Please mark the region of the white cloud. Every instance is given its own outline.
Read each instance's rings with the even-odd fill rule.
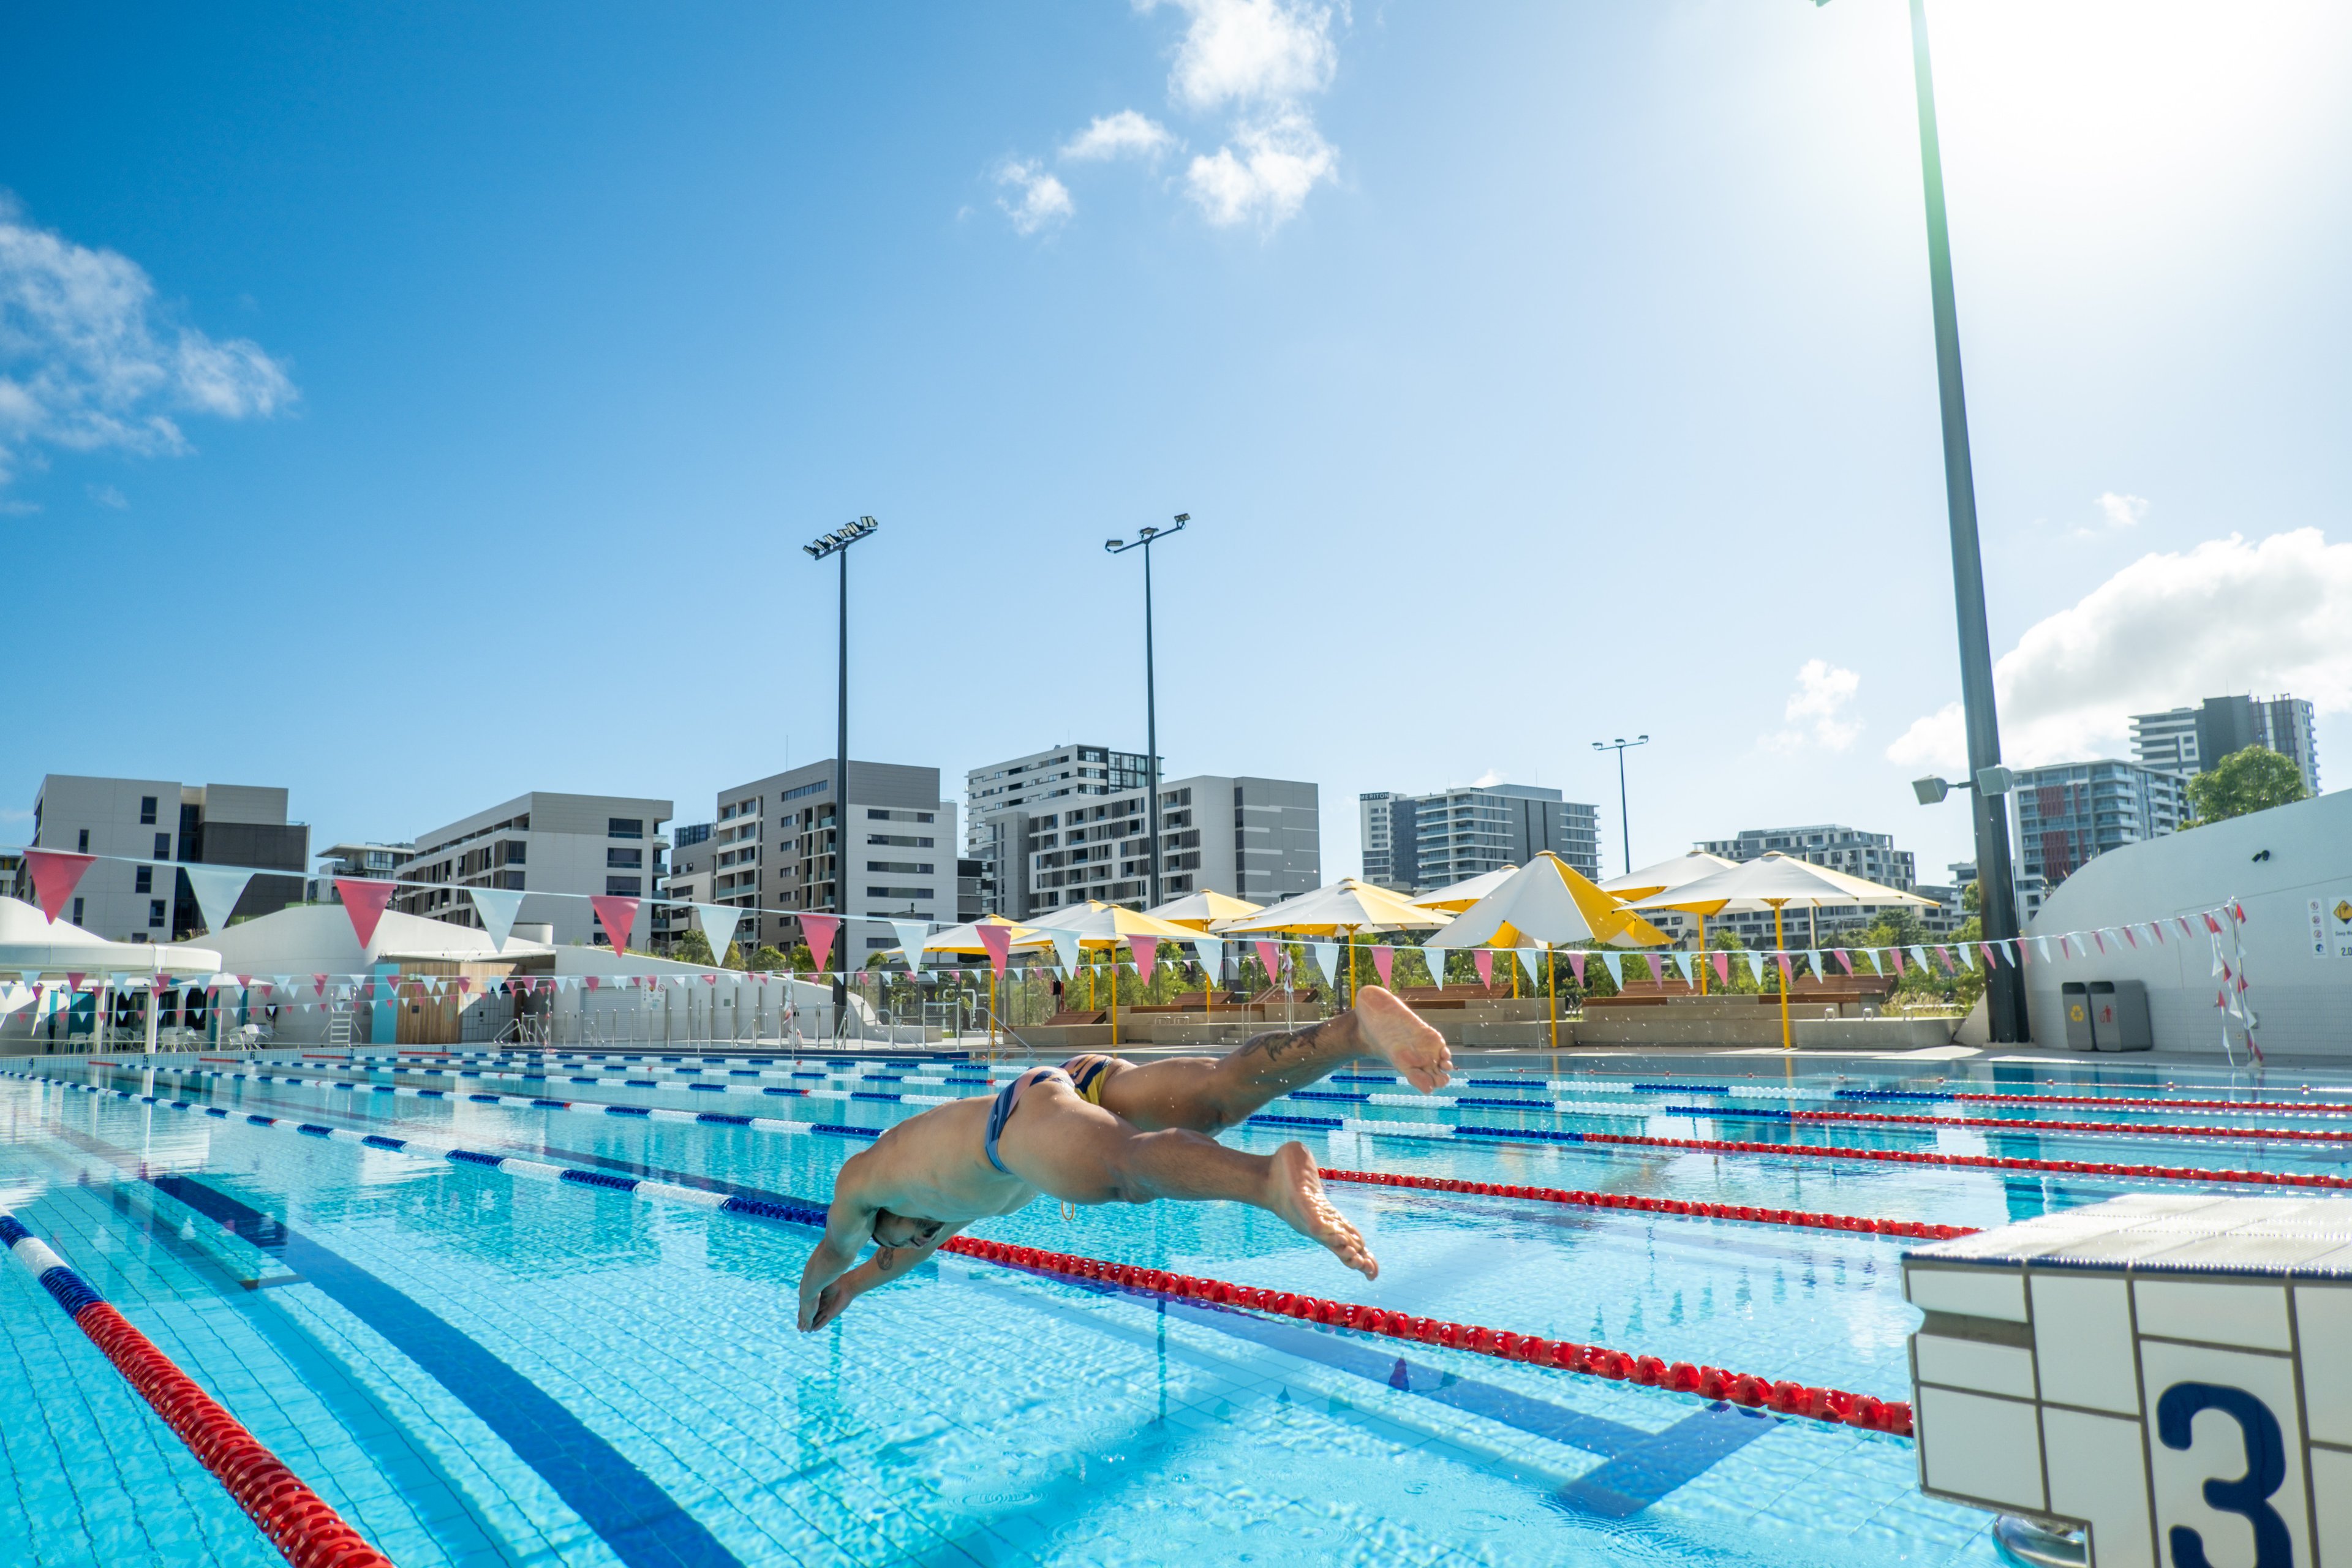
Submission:
[[[1244,124],[1235,130],[1234,145],[1222,146],[1213,156],[1195,157],[1186,174],[1188,192],[1212,225],[1228,226],[1255,220],[1270,229],[1296,215],[1316,184],[1335,177],[1337,154],[1304,114],[1293,111],[1263,124]]]
[[[1796,671],[1796,685],[1784,705],[1785,728],[1761,740],[1767,749],[1784,752],[1794,751],[1810,742],[1833,752],[1848,749],[1863,729],[1863,722],[1844,712],[1858,690],[1859,676],[1855,672],[1813,658]]]
[[[1067,220],[1076,209],[1068,190],[1059,180],[1034,163],[1009,161],[999,170],[998,184],[1016,188],[1020,199],[1009,202],[1000,198],[998,205],[1007,214],[1017,231],[1026,236]]]
[[[1490,768],[1475,780],[1470,787],[1476,788],[1487,788],[1508,783],[1507,775],[1497,770]]]
[[[129,505],[127,498],[120,489],[111,485],[94,485],[86,486],[86,491],[91,500],[100,505],[116,510],[126,509]]]
[[[1212,110],[1230,104],[1249,105],[1288,102],[1328,88],[1336,64],[1329,8],[1279,0],[1176,0],[1191,19],[1171,74],[1171,94],[1177,101],[1197,110]]]
[[[2181,706],[2225,692],[2288,693],[2311,700],[2319,713],[2352,711],[2352,543],[2329,545],[2318,529],[2301,529],[2250,543],[2236,534],[2182,552],[2151,553],[2127,565],[2074,605],[2035,624],[1995,666],[2005,761],[2021,765],[2128,753],[2128,716]],[[1885,752],[1897,763],[1948,768],[1966,766],[1959,706],[1956,703],[1916,721]]]
[[[2145,498],[2109,491],[2101,493],[2096,501],[2107,528],[2116,531],[2130,529],[2143,521],[2148,510],[2149,503]]]
[[[174,323],[156,302],[154,285],[141,267],[117,253],[80,246],[26,222],[16,201],[0,192],[0,484],[45,445],[81,452],[111,447],[143,455],[177,455],[192,449],[173,415],[193,413],[228,418],[266,417],[294,403],[298,395],[283,365],[248,340],[215,341],[193,327]]]
[[[1063,146],[1059,154],[1064,160],[1101,161],[1131,155],[1152,158],[1175,144],[1176,139],[1169,130],[1133,110],[1123,110],[1113,115],[1097,117],[1088,127]]]

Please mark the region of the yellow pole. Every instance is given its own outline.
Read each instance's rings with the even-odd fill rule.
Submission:
[[[1784,1052],[1793,1050],[1790,1017],[1788,969],[1785,958],[1785,942],[1783,931],[1782,905],[1775,903],[1776,963],[1780,969],[1780,1006]]]
[[[1115,1052],[1118,1046],[1118,1023],[1117,1010],[1117,995],[1118,974],[1117,950],[1115,942],[1109,952],[1109,1011],[1111,1032],[1111,1043]]]
[[[1355,931],[1351,930],[1348,932],[1349,958],[1348,971],[1349,1003],[1351,1008],[1360,985],[1358,973],[1357,945],[1354,941]]]
[[[1706,918],[1703,913],[1697,916],[1700,953],[1700,970],[1699,973],[1700,994],[1703,996],[1708,994],[1708,972],[1711,967],[1711,962],[1707,956],[1706,931]]]
[[[989,983],[989,1040],[992,1052],[996,1039],[997,1001],[997,979],[995,968],[992,963]]]
[[[1556,1053],[1559,1047],[1556,978],[1557,960],[1555,951],[1547,948],[1547,983],[1550,1018],[1550,1037],[1551,1049]]]

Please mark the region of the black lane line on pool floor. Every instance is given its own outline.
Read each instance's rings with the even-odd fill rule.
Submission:
[[[1562,1507],[1607,1518],[1625,1518],[1654,1503],[1780,1423],[1721,1403],[1694,1411],[1661,1431],[1649,1432],[1417,1363],[1342,1339],[1243,1312],[1172,1300],[1167,1305],[1206,1327],[1420,1396],[1604,1458],[1602,1467],[1560,1488],[1552,1500]],[[499,1140],[496,1146],[774,1203],[814,1207],[807,1200],[742,1184],[530,1141]],[[1066,1279],[1062,1283],[1099,1295],[1131,1295],[1124,1287]],[[255,1093],[250,1098],[267,1107],[313,1113],[311,1108],[286,1105],[278,1096]]]

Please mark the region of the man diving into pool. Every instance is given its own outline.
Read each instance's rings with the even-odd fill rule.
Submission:
[[[837,1177],[824,1237],[807,1262],[800,1287],[799,1327],[813,1331],[835,1319],[856,1296],[913,1269],[950,1237],[979,1219],[1016,1211],[1042,1194],[1076,1204],[1229,1200],[1265,1208],[1370,1279],[1379,1268],[1359,1232],[1327,1201],[1313,1156],[1295,1140],[1263,1156],[1226,1148],[1212,1135],[1360,1056],[1381,1058],[1423,1093],[1446,1084],[1453,1064],[1444,1038],[1386,988],[1364,986],[1350,1010],[1315,1025],[1257,1036],[1226,1057],[1171,1058],[1136,1064],[1093,1054],[1025,1071],[993,1096],[958,1100],[905,1120],[845,1163]],[[877,1249],[861,1265],[857,1258],[869,1238]]]

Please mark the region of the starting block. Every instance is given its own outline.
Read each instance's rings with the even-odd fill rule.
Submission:
[[[2352,1568],[2352,1199],[2241,1198],[2138,1194],[1922,1247],[1904,1257],[1906,1297],[1927,1315],[1910,1342],[1920,1487],[1930,1495],[2011,1515],[2054,1531],[2084,1531],[2092,1568]]]

